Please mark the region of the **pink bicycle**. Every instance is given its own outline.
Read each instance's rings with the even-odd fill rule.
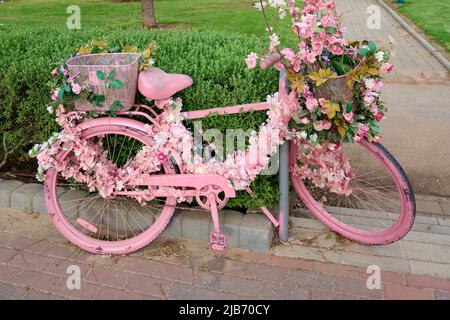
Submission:
[[[175,113],[167,109],[177,101],[169,98],[193,84],[189,76],[169,74],[155,68],[139,75],[139,89],[144,96],[159,103],[164,112],[158,113],[146,105],[135,105],[132,110],[117,112],[115,117],[83,118],[78,111],[68,114],[66,118],[79,119],[77,126],[68,128],[80,136],[84,147],[77,150],[67,148],[56,155],[55,159],[66,166],[79,157],[79,153],[95,150],[102,155],[103,162],[93,161],[84,170],[94,170],[94,176],[112,186],[100,192],[88,180],[67,178],[70,174],[61,169],[49,168],[45,180],[45,198],[48,209],[58,230],[74,244],[90,252],[104,254],[125,254],[142,248],[157,238],[169,223],[179,202],[196,200],[199,206],[211,212],[214,229],[210,237],[211,248],[223,251],[226,247],[226,235],[220,232],[219,212],[236,193],[226,174],[210,173],[198,162],[185,163],[179,151],[184,143],[180,126],[171,128],[172,132],[162,130],[172,116],[184,119],[200,119],[211,114],[224,115],[274,108],[273,104],[266,102],[189,112]],[[295,139],[290,142],[290,182],[306,208],[332,230],[351,240],[370,245],[388,244],[400,239],[411,229],[415,215],[415,203],[413,191],[405,173],[391,154],[380,143],[371,143],[364,139],[342,146],[343,152],[352,162],[351,194],[339,194],[311,182],[298,174],[298,155],[300,146]],[[279,100],[288,99],[288,82],[285,70],[281,70],[279,85]],[[178,151],[165,149],[160,139],[169,140],[177,136]],[[261,66],[265,68],[278,62],[281,56],[275,55],[262,61]],[[280,222],[265,208],[261,210],[277,228]],[[282,126],[290,122],[290,115],[285,112],[282,116]],[[154,156],[156,151],[157,167],[150,165],[149,155]],[[130,117],[146,117],[148,124],[138,121]],[[126,182],[118,188],[115,179]],[[277,147],[283,141],[272,144],[272,149]],[[69,199],[64,190],[71,190]],[[244,190],[252,191],[247,185]]]

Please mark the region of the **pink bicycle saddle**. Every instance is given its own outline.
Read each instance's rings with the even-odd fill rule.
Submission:
[[[180,74],[169,74],[158,68],[153,67],[145,71],[140,72],[138,80],[138,89],[142,95],[151,100],[162,100],[170,98],[178,92],[183,90],[193,85],[193,80],[189,76]]]

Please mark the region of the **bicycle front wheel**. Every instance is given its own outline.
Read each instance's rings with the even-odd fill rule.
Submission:
[[[102,197],[98,191],[92,192],[87,184],[78,182],[73,179],[67,179],[54,169],[50,169],[46,174],[45,187],[45,198],[47,207],[55,225],[62,234],[70,241],[81,248],[90,252],[102,254],[124,254],[138,250],[153,241],[166,227],[174,212],[177,201],[172,197],[154,199],[144,206],[135,199],[127,196]],[[134,120],[134,127],[116,124],[104,125],[97,125],[96,120],[92,120],[92,125],[82,132],[82,138],[100,146],[108,156],[108,160],[112,162],[119,168],[123,166],[139,152],[145,145],[149,146],[154,143],[153,138],[144,132],[136,129],[138,123]],[[176,174],[175,169],[171,161],[166,161],[159,172],[152,174]],[[62,161],[66,160],[70,162],[74,155],[72,151],[63,151],[56,157]]]
[[[354,175],[350,183],[350,187],[353,191],[348,195],[334,193],[325,187],[321,188],[309,181],[295,174],[295,170],[291,170],[291,181],[299,197],[303,202],[297,210],[297,214],[306,214],[307,209],[333,231],[351,240],[368,245],[382,245],[392,243],[404,237],[412,227],[415,217],[415,197],[410,183],[404,171],[394,157],[380,143],[371,143],[366,140],[362,140],[358,143],[351,143],[343,146],[344,155],[348,158]],[[295,143],[291,143],[290,156],[290,165],[296,167],[297,163],[299,148]]]

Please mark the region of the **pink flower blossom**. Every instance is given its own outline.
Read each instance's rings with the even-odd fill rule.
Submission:
[[[362,123],[361,122],[358,126],[358,128],[359,130],[357,135],[361,138],[364,138],[367,134],[369,131],[369,127],[366,125]]]
[[[325,120],[321,120],[321,121],[316,122],[315,121],[313,125],[316,131],[318,131],[329,130],[331,127],[331,123],[329,121]]]
[[[73,85],[72,83],[72,89],[73,93],[78,94],[76,95],[80,94],[80,93],[82,89],[82,87],[78,84],[74,83]]]
[[[310,112],[314,112],[317,108],[319,104],[318,100],[314,98],[307,98],[306,101],[306,106],[307,108]]]
[[[380,113],[376,113],[375,116],[376,121],[378,121],[378,122],[382,120],[383,120],[384,116],[384,115]]]
[[[299,120],[300,123],[305,124],[309,124],[310,122],[310,120],[306,117],[302,118]]]
[[[280,43],[280,41],[278,35],[274,34],[273,33],[270,37],[270,45],[269,50],[272,52],[276,51],[277,48]]]
[[[354,119],[353,120],[354,115],[353,112],[349,112],[351,113],[344,113],[343,115],[345,120],[350,123],[353,123]]]
[[[55,101],[59,100],[59,97],[58,97],[60,89],[59,88],[57,89],[53,92],[51,97],[53,101]]]
[[[58,71],[55,69],[51,71],[52,78],[53,77],[59,76],[58,75]]]
[[[60,72],[65,76],[69,75],[68,74],[68,71],[62,66],[60,68]]]
[[[393,68],[393,65],[392,65],[388,63],[384,63],[384,65],[383,63],[380,69],[380,73],[388,73],[392,72]]]
[[[368,104],[368,106],[374,103],[375,102],[375,98],[371,95],[365,95],[363,99],[367,106]]]
[[[256,53],[252,52],[251,52],[245,60],[247,65],[248,69],[252,69],[256,67],[257,59],[258,59],[258,55]]]
[[[166,161],[168,157],[167,156],[164,152],[160,152],[157,157],[160,162],[164,162]]]
[[[321,20],[321,23],[323,27],[332,26],[334,23],[334,19],[332,19],[332,17],[328,15],[324,16]]]
[[[376,85],[376,80],[371,78],[369,78],[364,81],[365,87],[369,90],[373,91]]]
[[[384,86],[383,82],[381,81],[376,81],[376,82],[373,89],[376,92],[380,92]]]

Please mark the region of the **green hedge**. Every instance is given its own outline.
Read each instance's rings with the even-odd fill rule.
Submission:
[[[48,84],[50,77],[49,71],[58,65],[77,47],[88,42],[93,38],[106,39],[111,46],[121,41],[143,47],[151,40],[156,41],[159,47],[157,62],[157,66],[169,72],[188,73],[194,80],[194,86],[181,93],[186,110],[192,110],[262,101],[269,94],[277,91],[277,73],[273,71],[248,71],[245,66],[244,59],[249,52],[258,50],[263,44],[255,37],[193,31],[169,31],[134,29],[94,29],[75,31],[62,30],[54,28],[9,28],[0,26],[0,132],[6,135],[8,144],[13,145],[21,141],[26,141],[13,155],[13,159],[26,159],[24,155],[32,144],[46,140],[52,131],[59,130],[52,117],[47,112],[45,106],[49,102],[50,94]],[[259,177],[254,184],[255,195],[252,199],[243,194],[230,202],[230,206],[239,207],[252,207],[263,203],[269,205],[278,199],[276,177]],[[203,121],[203,129],[216,128],[222,130],[229,128],[257,129],[266,117],[263,111],[249,114],[221,117],[212,117]]]

